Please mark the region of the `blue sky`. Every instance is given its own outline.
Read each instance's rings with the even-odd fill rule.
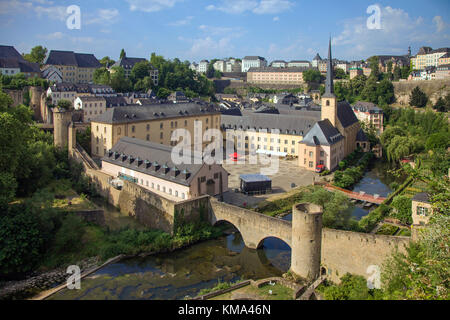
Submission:
[[[94,53],[98,59],[107,55],[114,59],[118,58],[121,48],[125,48],[128,56],[148,58],[153,51],[166,57],[192,61],[233,56],[241,58],[247,55],[261,55],[270,61],[274,59],[302,59],[311,60],[317,52],[324,58],[327,53],[328,36],[333,35],[334,57],[348,60],[363,59],[376,54],[406,54],[409,44],[414,55],[421,46],[450,47],[450,0],[405,1],[323,0],[319,1],[293,0],[94,0],[89,1],[25,0],[0,0],[0,44],[14,46],[21,52],[27,52],[35,45],[43,45],[49,49]],[[69,5],[78,5],[81,10],[81,30],[71,30],[66,27],[67,14],[66,10]],[[366,11],[369,5],[378,5],[381,10],[381,30],[369,30],[365,24],[370,15]]]

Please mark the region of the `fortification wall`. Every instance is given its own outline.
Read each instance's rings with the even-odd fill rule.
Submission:
[[[440,79],[436,80],[416,81],[409,81],[393,82],[396,102],[402,105],[408,105],[409,101],[410,95],[413,89],[418,86],[430,99],[433,104],[441,97],[445,97],[450,91],[450,79]]]
[[[399,237],[369,234],[345,231],[329,229],[324,228],[322,232],[321,261],[321,265],[326,268],[327,275],[333,282],[339,282],[339,278],[348,273],[356,274],[369,278],[373,273],[374,268],[369,266],[376,266],[381,269],[385,260],[397,248],[403,252],[410,241],[410,237]]]

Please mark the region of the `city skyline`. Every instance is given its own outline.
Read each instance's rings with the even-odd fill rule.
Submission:
[[[407,54],[408,46],[412,47],[412,53],[416,54],[420,46],[447,47],[450,39],[449,4],[445,1],[431,1],[426,8],[403,1],[347,1],[338,4],[327,0],[317,9],[316,4],[290,0],[221,0],[217,1],[169,0],[121,0],[89,2],[85,1],[9,0],[0,2],[0,12],[2,31],[2,44],[15,46],[21,53],[28,52],[34,45],[42,45],[51,50],[68,50],[95,54],[98,59],[107,56],[117,60],[122,47],[126,50],[128,56],[148,58],[153,51],[167,58],[194,61],[205,59],[232,57],[241,58],[248,55],[264,56],[268,61],[281,59],[288,60],[304,59],[311,60],[318,52],[323,58],[327,51],[327,41],[331,33],[336,59],[359,60],[374,55],[388,54],[399,55]],[[71,30],[66,27],[67,14],[66,10],[69,5],[78,5],[81,10],[81,30]],[[369,5],[378,5],[381,10],[381,29],[368,30],[366,23],[371,14],[366,12]]]

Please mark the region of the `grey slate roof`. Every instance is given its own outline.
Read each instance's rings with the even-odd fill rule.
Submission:
[[[269,133],[272,129],[276,129],[280,130],[280,134],[297,135],[305,135],[313,126],[317,119],[300,117],[295,117],[291,115],[260,113],[244,113],[244,116],[222,115],[221,118],[221,125],[223,129],[249,130],[252,129],[256,131],[265,130]]]
[[[334,144],[340,141],[344,138],[340,132],[334,127],[328,119],[324,119],[326,120],[319,121],[315,124],[311,130],[306,134],[302,141],[304,143],[310,146],[324,145],[329,146]]]
[[[357,122],[358,122],[358,120],[352,109],[351,105],[346,101],[339,101],[337,105],[337,115],[339,120],[344,128],[348,127]]]
[[[383,113],[383,110],[373,103],[369,102],[361,101],[356,101],[358,102],[354,103],[353,108],[355,108],[359,110],[359,111],[373,113]]]
[[[24,59],[20,53],[12,46],[8,46],[0,45],[0,58],[11,58],[24,61]]]
[[[116,107],[107,109],[106,112],[91,120],[94,122],[106,123],[110,124],[115,123],[130,123],[150,120],[175,118],[189,116],[197,116],[209,114],[220,114],[215,108],[208,106],[204,106],[193,103],[174,104],[170,103],[171,104],[166,104],[135,106]]]
[[[367,142],[369,141],[365,133],[361,128],[358,132],[356,137],[356,141],[363,142]]]
[[[429,196],[429,194],[425,193],[419,193],[415,195],[412,200],[415,201],[427,203],[430,203]]]
[[[45,62],[46,65],[58,65],[75,66],[83,68],[98,68],[103,67],[93,54],[88,54],[76,53],[72,51],[65,51],[51,50]]]
[[[24,72],[29,73],[31,72],[36,73],[40,73],[41,71],[38,63],[32,63],[24,60],[20,60],[15,58],[0,58],[0,67],[3,68],[16,68],[20,69],[20,72]]]
[[[125,56],[124,58],[120,59],[113,64],[112,67],[117,66],[123,67],[125,69],[131,69],[135,66],[134,65],[140,62],[146,61],[146,59],[144,58],[130,58]]]
[[[258,56],[247,56],[242,59],[244,60],[265,60],[265,58]]]
[[[123,137],[117,143],[102,159],[103,161],[123,167],[169,181],[187,186],[189,186],[204,164],[187,164],[175,165],[171,160],[172,147],[151,142],[127,137]],[[192,163],[194,163],[194,157],[192,157]],[[164,171],[165,167],[167,167],[167,171]],[[186,171],[188,174],[186,177]]]

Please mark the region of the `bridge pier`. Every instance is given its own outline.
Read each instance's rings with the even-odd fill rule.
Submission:
[[[292,245],[291,266],[291,270],[294,274],[312,281],[318,278],[320,274],[321,253],[322,233],[322,222],[323,208],[317,205],[308,203],[293,205],[292,230]]]

